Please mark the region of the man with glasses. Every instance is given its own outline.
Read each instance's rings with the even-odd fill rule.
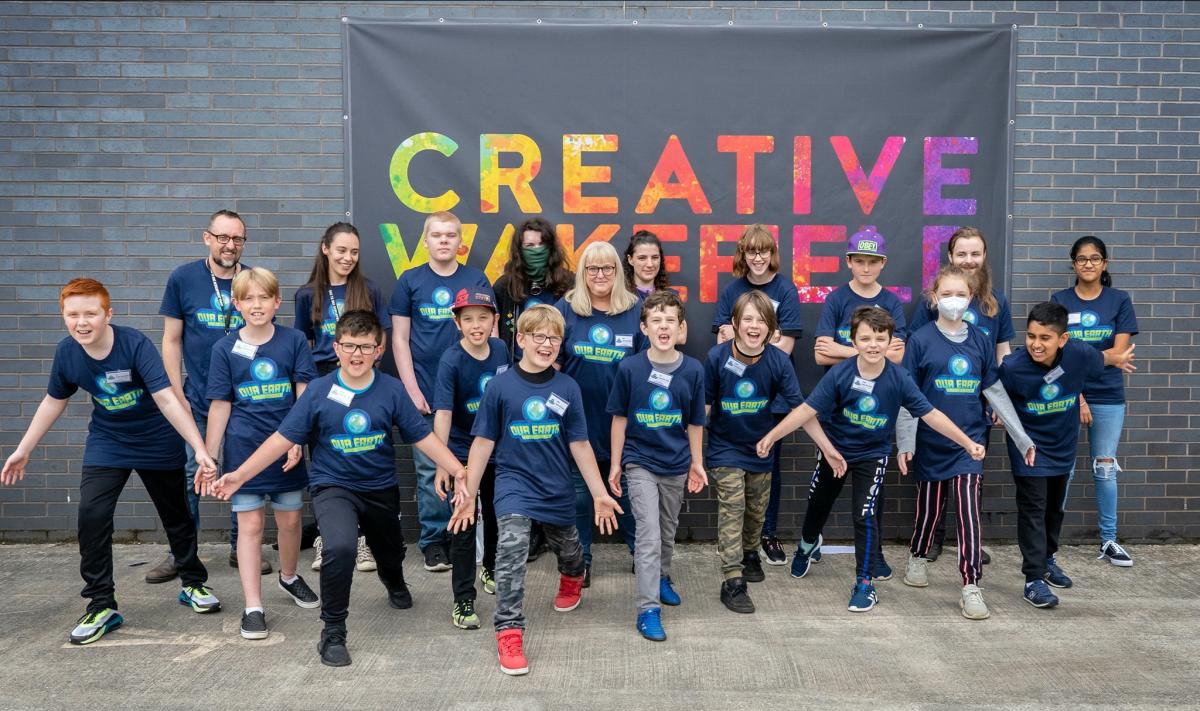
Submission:
[[[393,353],[398,373],[413,404],[431,427],[434,416],[429,403],[434,397],[437,369],[441,357],[460,337],[452,313],[454,296],[459,290],[482,291],[495,298],[490,284],[482,271],[459,263],[458,256],[462,244],[461,223],[453,213],[442,211],[428,215],[421,235],[428,252],[428,264],[408,269],[399,279],[390,302]],[[420,531],[419,545],[424,557],[424,568],[429,571],[446,571],[451,569],[449,554],[450,536],[446,528],[451,512],[449,504],[438,497],[434,485],[436,467],[431,459],[414,447],[413,458],[417,476],[417,502]]]
[[[200,432],[206,431],[209,400],[205,397],[210,356],[213,346],[225,336],[243,326],[243,318],[234,307],[232,297],[232,281],[241,268],[240,260],[247,237],[244,221],[237,213],[229,210],[219,210],[211,216],[202,240],[208,249],[207,258],[178,266],[168,280],[159,313],[164,317],[162,353],[165,368],[173,390],[181,402],[187,402]],[[185,445],[187,456],[185,469],[189,510],[198,532],[200,528],[199,499],[193,488],[197,467],[195,453],[190,445]],[[169,554],[164,561],[146,573],[147,583],[163,583],[177,577],[175,560]],[[228,563],[236,568],[237,515],[231,513],[231,550]],[[265,558],[261,565],[262,574],[269,574],[273,569]],[[182,376],[186,365],[187,377]]]

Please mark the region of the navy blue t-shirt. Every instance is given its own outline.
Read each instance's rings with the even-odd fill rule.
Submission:
[[[459,263],[453,275],[443,277],[434,272],[428,263],[403,272],[396,285],[389,306],[389,315],[411,318],[409,343],[416,380],[427,401],[433,397],[438,364],[441,357],[460,336],[453,318],[451,307],[459,290],[463,289],[483,291],[494,298],[491,286],[483,271]]]
[[[850,325],[853,314],[857,309],[866,306],[873,306],[882,308],[890,314],[896,323],[894,336],[902,340],[906,338],[906,321],[900,300],[895,294],[886,288],[882,288],[878,295],[872,298],[864,298],[855,293],[848,284],[843,284],[827,296],[819,318],[814,338],[831,337],[837,343],[847,346],[853,346],[850,330]]]
[[[1050,299],[1068,309],[1068,332],[1071,339],[1087,344],[1101,352],[1113,348],[1116,334],[1136,335],[1138,331],[1136,315],[1130,298],[1125,291],[1105,286],[1098,297],[1090,301],[1082,299],[1075,293],[1074,288],[1065,289],[1052,295]],[[1121,404],[1125,403],[1124,372],[1116,366],[1106,366],[1101,375],[1085,384],[1083,395],[1088,403],[1101,404]]]
[[[1033,361],[1027,350],[1021,349],[1006,357],[999,369],[1000,377],[1025,430],[1036,446],[1035,467],[1028,467],[1024,461],[1024,452],[1019,452],[1010,435],[1006,439],[1014,476],[1055,476],[1069,473],[1074,468],[1079,428],[1078,397],[1088,381],[1099,377],[1103,370],[1103,357],[1096,349],[1070,338],[1059,354],[1053,367],[1047,367]]]
[[[976,297],[971,300],[963,317],[964,321],[974,326],[990,338],[994,347],[997,342],[1009,342],[1016,336],[1012,323],[1011,309],[1007,297],[1001,292],[993,289],[992,293],[997,303],[997,312],[995,316],[987,316]],[[909,333],[913,333],[926,324],[937,320],[938,314],[936,306],[931,306],[927,299],[922,299],[914,309],[912,322],[907,329]]]
[[[185,459],[182,439],[162,414],[151,395],[171,387],[160,357],[151,341],[137,329],[113,325],[113,346],[108,356],[101,360],[94,359],[71,337],[64,338],[56,347],[46,392],[53,398],[66,400],[82,388],[92,396],[93,409],[84,451],[83,466],[147,469],[178,469],[183,467]]]
[[[337,362],[337,356],[333,348],[336,323],[346,309],[345,304],[346,284],[329,287],[322,296],[322,319],[318,329],[312,320],[313,289],[309,286],[302,286],[295,294],[295,316],[294,327],[313,343],[312,354],[315,362]],[[373,282],[367,279],[367,287],[374,311],[386,331],[391,327],[388,311],[379,289]]]
[[[272,338],[265,344],[254,346],[239,340],[239,333],[231,333],[213,347],[206,395],[208,399],[231,402],[230,416],[224,434],[223,465],[226,470],[236,469],[274,433],[295,402],[294,385],[313,381],[317,375],[307,340],[299,331],[277,325]],[[282,470],[286,455],[274,463],[240,489],[244,493],[265,494],[303,489],[308,479],[303,459],[287,473]]]
[[[656,369],[645,351],[623,359],[607,403],[607,410],[610,416],[626,416],[625,441],[620,460],[625,468],[634,464],[658,475],[685,475],[692,464],[688,432],[688,426],[705,426],[704,369],[698,360],[682,354],[682,361],[673,372],[667,373]]]
[[[770,281],[762,285],[754,285],[745,277],[732,281],[722,290],[714,312],[713,329],[715,334],[720,326],[731,323],[735,303],[741,295],[753,290],[760,290],[767,296],[774,306],[779,329],[782,335],[799,339],[802,335],[803,327],[799,300],[795,284],[778,272]]]
[[[159,310],[160,315],[181,320],[183,324],[182,345],[182,357],[187,375],[184,384],[185,396],[196,414],[206,415],[209,403],[205,395],[211,350],[217,341],[244,325],[243,317],[233,306],[231,294],[232,279],[216,278],[208,267],[207,260],[199,260],[177,267],[169,277]],[[243,264],[238,269],[250,268]]]
[[[910,335],[906,345],[904,365],[930,404],[942,412],[975,442],[984,443],[988,425],[982,392],[995,383],[998,378],[993,339],[979,328],[969,325],[966,340],[962,343],[955,343],[942,334],[935,323],[927,323]],[[982,473],[982,461],[976,461],[956,443],[937,432],[923,421],[918,421],[913,469],[916,479],[924,481],[945,480],[961,474]]]
[[[611,417],[605,408],[620,363],[625,357],[643,351],[649,344],[640,329],[640,305],[636,304],[620,314],[612,315],[594,308],[590,317],[582,317],[576,314],[564,297],[554,305],[563,316],[566,326],[559,361],[563,372],[575,380],[583,396],[583,408],[587,423],[588,437],[598,461],[611,461]]]
[[[773,428],[776,422],[770,407],[771,400],[781,396],[788,410],[801,405],[803,398],[794,369],[786,353],[771,346],[765,347],[759,360],[751,365],[734,359],[732,352],[734,340],[712,347],[704,362],[705,378],[705,402],[710,405],[708,449],[704,460],[707,467],[723,466],[740,468],[750,472],[770,472],[773,463],[772,456],[758,458],[756,451],[757,442]]]
[[[443,355],[439,363],[433,399],[429,403],[432,410],[450,411],[452,415],[448,447],[454,455],[465,462],[473,439],[471,432],[484,391],[491,380],[510,366],[507,349],[503,341],[497,338],[488,338],[489,355],[481,361],[470,355],[458,341]]]
[[[858,357],[852,357],[832,366],[821,379],[805,403],[817,412],[823,429],[834,446],[848,463],[881,459],[891,454],[896,418],[900,407],[906,408],[913,417],[921,418],[934,408],[921,392],[906,369],[884,359],[884,371],[873,380],[863,378],[858,369]]]
[[[291,442],[310,445],[309,485],[312,490],[325,486],[335,486],[356,491],[375,491],[396,487],[395,455],[392,431],[396,426],[405,442],[415,443],[432,434],[429,426],[415,408],[402,383],[398,379],[376,370],[373,382],[363,390],[352,390],[340,382],[340,369],[312,381],[280,425],[278,432]]]
[[[519,514],[540,522],[561,526],[573,525],[575,521],[575,495],[571,472],[570,443],[587,441],[588,435],[580,389],[569,376],[555,371],[545,383],[532,383],[514,367],[494,377],[485,391],[471,433],[495,442],[495,516]]]

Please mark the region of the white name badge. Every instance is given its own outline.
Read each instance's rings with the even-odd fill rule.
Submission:
[[[724,368],[732,372],[738,376],[742,376],[746,369],[746,364],[745,364],[730,356],[724,365]]]
[[[556,394],[552,393],[547,400],[546,404],[549,409],[561,416],[565,413],[566,409],[570,403]]]
[[[496,367],[495,376],[505,372],[509,369],[509,364],[503,364]]]
[[[852,385],[852,389],[858,391],[868,394],[872,394],[875,383],[874,381],[855,376]]]
[[[1043,378],[1044,382],[1049,384],[1054,382],[1066,373],[1061,366],[1057,366],[1047,373]]]
[[[255,357],[257,350],[257,346],[248,343],[239,339],[238,339],[233,347],[232,352],[237,355],[251,360]]]
[[[127,369],[125,370],[106,371],[105,378],[106,382],[112,384],[133,382],[132,381],[131,371]]]
[[[327,398],[345,406],[349,406],[355,394],[350,390],[333,383],[327,396]]]
[[[1068,325],[1077,325],[1081,323],[1081,312],[1072,312],[1068,314]]]
[[[615,336],[615,346],[619,348],[633,348],[633,336],[630,334],[621,335],[619,334]]]
[[[672,381],[673,375],[661,372],[656,370],[652,370],[647,381],[650,383],[661,387],[668,388]]]

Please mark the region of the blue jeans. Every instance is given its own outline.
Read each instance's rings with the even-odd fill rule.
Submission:
[[[185,442],[185,451],[186,455],[185,474],[187,501],[188,508],[197,531],[197,542],[201,527],[199,508],[200,497],[195,491],[194,485],[195,477],[198,467],[192,447]],[[230,531],[230,539],[231,551],[236,552],[237,536],[237,514],[231,508],[230,515],[231,524]],[[207,425],[207,415],[199,415],[192,409],[193,417],[201,437],[205,437]]]
[[[592,560],[591,547],[593,538],[594,516],[593,498],[579,470],[572,467],[572,477],[576,495],[576,525],[583,550],[585,563],[590,566]],[[622,495],[616,499],[623,512],[617,516],[618,530],[632,555],[635,549],[636,526],[629,497],[626,476],[621,474]],[[597,463],[607,490],[607,475],[610,465],[608,459]]]
[[[414,446],[412,452],[417,481],[416,492],[416,499],[420,529],[418,545],[422,551],[435,544],[449,547],[450,537],[447,528],[451,514],[451,507],[447,501],[442,501],[436,494],[435,486],[436,464]],[[432,429],[434,415],[423,416]]]
[[[1088,435],[1101,541],[1115,541],[1117,537],[1117,506],[1118,498],[1117,475],[1121,470],[1116,460],[1117,450],[1123,427],[1126,405],[1122,404],[1089,404],[1094,422],[1088,428]],[[1099,459],[1110,459],[1100,463]]]

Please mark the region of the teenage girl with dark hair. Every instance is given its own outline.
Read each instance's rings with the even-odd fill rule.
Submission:
[[[516,324],[521,313],[536,304],[554,305],[574,284],[574,276],[568,267],[568,258],[558,239],[553,226],[545,218],[533,217],[519,225],[509,247],[508,260],[501,275],[493,285],[500,317],[498,327],[499,337],[504,340],[514,358],[519,358],[519,353],[515,342]]]

